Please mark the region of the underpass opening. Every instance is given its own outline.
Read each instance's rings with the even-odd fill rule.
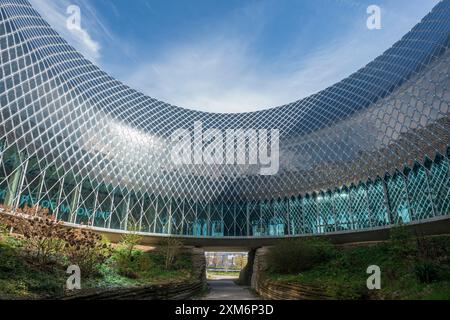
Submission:
[[[211,280],[220,279],[239,279],[241,271],[247,266],[248,260],[248,252],[225,252],[207,251],[205,253],[207,278]]]

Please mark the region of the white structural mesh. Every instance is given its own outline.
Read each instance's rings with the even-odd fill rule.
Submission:
[[[376,226],[374,208],[380,205],[386,212],[394,210],[402,217],[403,203],[412,213],[413,207],[409,198],[432,194],[433,170],[448,158],[447,151],[450,139],[449,120],[450,88],[450,0],[441,1],[421,22],[385,53],[346,79],[310,97],[282,106],[257,112],[237,114],[213,114],[176,107],[137,92],[111,77],[87,60],[55,32],[26,0],[0,0],[0,138],[2,151],[0,200],[6,205],[15,208],[37,204],[48,208],[66,221],[115,228],[126,229],[130,219],[137,220],[145,232],[222,236],[292,234],[341,230],[340,225],[355,229]],[[171,133],[180,128],[193,130],[195,122],[201,122],[204,130],[214,128],[224,132],[228,129],[277,129],[280,133],[280,170],[275,176],[260,176],[260,165],[175,165],[171,159]],[[406,201],[395,200],[396,189],[389,192],[390,183],[398,176],[408,185],[409,169],[414,169],[414,178],[424,182],[411,192],[405,187]],[[438,184],[444,186],[444,202],[448,200],[448,161],[446,170]],[[352,216],[351,222],[344,220],[337,222],[339,214]],[[373,190],[368,187],[381,180],[381,184]],[[365,197],[358,186],[364,182]],[[307,224],[312,220],[314,225],[311,232]],[[352,202],[346,205],[346,191]],[[360,209],[360,197],[367,207]],[[289,199],[302,199],[298,205]],[[388,217],[384,224],[396,222]],[[421,191],[426,181],[429,190]],[[249,148],[256,148],[256,144],[249,142]],[[307,212],[315,212],[310,219]],[[427,174],[418,172],[421,167]],[[427,159],[434,163],[427,166]]]

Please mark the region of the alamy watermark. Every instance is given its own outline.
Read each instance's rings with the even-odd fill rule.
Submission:
[[[367,268],[366,273],[371,275],[368,278],[366,282],[367,288],[370,290],[380,290],[381,288],[381,270],[379,266],[375,265],[372,265]]]
[[[229,129],[223,130],[212,128],[204,130],[202,122],[198,121],[194,123],[194,130],[184,129],[178,129],[171,136],[172,147],[171,154],[172,163],[178,165],[259,165],[261,175],[276,175],[279,170],[279,130],[275,129],[267,130],[269,129]]]
[[[75,5],[69,5],[67,8],[66,13],[69,15],[66,21],[66,26],[68,30],[81,30],[81,10],[79,6]]]
[[[369,16],[366,23],[368,29],[371,30],[379,30],[382,28],[381,21],[381,8],[377,5],[371,5],[367,7],[367,14],[369,14]]]
[[[73,265],[69,266],[66,272],[66,273],[70,275],[67,280],[66,283],[66,289],[71,291],[74,290],[81,290],[81,271],[79,266],[77,265]]]

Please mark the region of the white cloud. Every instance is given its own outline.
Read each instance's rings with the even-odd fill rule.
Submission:
[[[279,60],[268,66],[252,48],[250,39],[238,35],[234,32],[211,33],[211,36],[192,42],[178,44],[163,52],[153,61],[139,66],[131,72],[125,82],[158,99],[183,107],[213,112],[233,112],[252,111],[291,102],[307,96],[336,83],[365,65],[391,46],[412,27],[417,23],[420,19],[434,5],[429,3],[427,8],[419,8],[416,13],[392,14],[394,8],[382,8],[391,11],[384,16],[384,26],[388,26],[388,30],[379,31],[379,35],[368,36],[368,31],[365,27],[364,15],[353,30],[349,30],[333,43],[328,43],[308,56],[302,56],[300,62],[292,62],[285,56],[296,56],[290,52]],[[293,52],[302,45],[300,41],[292,47]],[[364,7],[361,14],[366,14]]]
[[[267,11],[256,5],[247,6],[243,10],[246,19],[250,19],[255,30],[243,33],[237,26],[239,21],[225,21],[220,30],[211,30],[208,34],[188,42],[174,43],[172,47],[161,49],[159,55],[144,63],[128,66],[126,75],[121,77],[125,83],[161,100],[183,107],[213,112],[233,112],[252,111],[284,104],[303,98],[339,81],[365,65],[388,48],[412,27],[437,1],[410,0],[415,3],[410,5],[392,3],[382,8],[383,30],[370,32],[365,27],[365,7],[361,6],[361,18],[352,30],[347,30],[334,42],[325,44],[307,56],[297,54],[305,44],[301,38],[290,45],[288,52],[282,52],[277,60],[268,63],[253,47],[255,38],[265,25]],[[66,25],[66,9],[71,3],[67,0],[30,0],[33,5],[62,36],[89,59],[98,64],[102,62],[100,40],[112,40],[119,45],[99,18],[91,1],[82,1],[81,23],[82,29],[67,30]],[[131,44],[122,40],[118,49],[124,51]],[[106,70],[118,70],[117,66],[107,65]]]
[[[251,52],[245,41],[234,39],[220,39],[205,43],[188,45],[176,48],[167,53],[158,61],[142,66],[127,79],[127,83],[164,101],[184,107],[214,112],[233,112],[252,111],[291,102],[316,92],[338,81],[355,70],[355,64],[362,66],[365,61],[365,52],[359,52],[359,59],[352,57],[353,50],[351,46],[346,45],[329,47],[307,58],[295,69],[284,71],[289,68],[280,65],[283,61],[277,64],[281,68],[275,68],[267,66]]]
[[[95,41],[89,32],[91,30],[95,27],[93,20],[86,17],[83,12],[83,7],[81,13],[81,28],[74,28],[69,30],[66,25],[67,18],[70,16],[66,14],[67,7],[74,3],[72,3],[66,0],[61,0],[57,1],[53,0],[29,0],[33,6],[54,29],[66,40],[87,58],[95,63],[97,63],[100,57],[101,46],[99,42]],[[92,10],[88,13],[92,14]]]

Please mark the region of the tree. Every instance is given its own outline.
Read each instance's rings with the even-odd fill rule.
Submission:
[[[168,270],[172,268],[175,262],[176,257],[179,253],[182,247],[182,243],[178,240],[174,238],[169,238],[167,239],[162,241],[160,245],[160,249],[163,253],[165,258],[165,269]]]
[[[128,232],[122,235],[120,243],[125,250],[128,258],[131,258],[133,251],[137,245],[141,242],[142,238],[142,237],[138,232],[140,231],[139,226],[139,224],[134,222],[129,222],[127,226],[127,230]]]

